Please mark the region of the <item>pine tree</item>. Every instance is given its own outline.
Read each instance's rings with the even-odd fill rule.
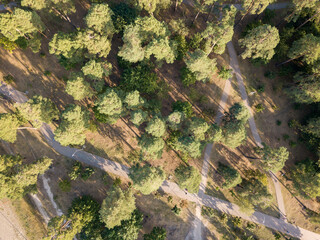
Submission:
[[[143,237],[144,240],[166,240],[167,238],[166,230],[164,228],[160,227],[154,227],[150,233],[148,234],[144,234]]]
[[[148,195],[157,190],[162,184],[165,179],[166,175],[161,167],[156,167],[145,165],[142,168],[140,165],[136,165],[132,167],[131,167],[129,176],[133,182],[133,187],[138,190],[144,195]]]
[[[136,62],[141,61],[145,58],[150,58],[151,55],[154,55],[158,61],[164,60],[168,63],[172,63],[176,57],[176,49],[177,47],[174,41],[169,39],[170,35],[167,25],[163,22],[159,21],[153,17],[138,17],[134,24],[126,26],[124,31],[123,38],[124,45],[120,49],[118,55],[124,59],[130,62]]]
[[[136,90],[128,93],[127,93],[125,98],[123,102],[125,102],[124,103],[128,109],[133,110],[143,106],[144,102],[144,100],[140,95],[139,91]]]
[[[89,83],[85,81],[84,76],[81,72],[77,73],[73,72],[74,73],[71,73],[66,85],[66,92],[70,95],[76,100],[81,100],[85,98],[90,98],[93,94],[93,92],[91,88]]]
[[[307,125],[303,127],[303,130],[317,137],[318,138],[320,138],[320,118],[318,117],[316,118],[312,118],[308,120]]]
[[[310,104],[316,102],[320,102],[320,77],[316,75],[306,75],[302,73],[298,73],[294,76],[294,80],[296,84],[296,86],[289,88],[288,92],[286,93],[296,101],[294,102],[301,103]]]
[[[105,34],[101,35],[89,29],[88,29],[78,33],[78,37],[83,44],[83,48],[87,49],[89,54],[92,55],[93,59],[97,54],[100,57],[107,57],[111,49],[111,41],[109,36]]]
[[[290,62],[291,61],[302,57],[302,60],[308,64],[311,64],[318,60],[320,56],[320,38],[315,36],[312,34],[307,34],[298,40],[294,41],[288,53],[288,57],[291,58],[285,62],[284,63]]]
[[[142,9],[146,10],[149,14],[153,15],[153,14],[157,9],[166,8],[170,5],[170,0],[136,0],[136,4],[139,9],[142,10]]]
[[[1,155],[0,158],[0,186],[1,184],[0,193],[0,199],[6,198],[13,199],[18,199],[23,198],[26,194],[37,188],[36,187],[37,179],[39,174],[42,174],[48,169],[52,162],[52,159],[45,157],[33,163],[29,164],[23,164],[21,156]]]
[[[82,70],[83,74],[89,78],[94,80],[98,80],[103,78],[103,76],[108,76],[110,75],[112,70],[112,66],[110,63],[106,62],[99,62],[95,60],[90,60],[83,66],[81,70]]]
[[[297,0],[292,0],[293,5],[293,9],[291,14],[288,16],[286,18],[287,21],[292,21],[296,22],[296,21],[299,17],[301,13],[302,13],[304,9],[313,9],[317,7],[319,3],[318,0],[309,0],[305,1]]]
[[[99,95],[98,94],[98,99],[96,100],[95,105],[100,113],[105,114],[109,116],[116,116],[121,114],[123,110],[123,104],[121,99],[118,94],[114,89],[110,88],[108,88],[105,92]]]
[[[243,0],[243,5],[242,3],[243,12],[242,10],[243,15],[241,19],[241,20],[248,14],[260,14],[272,3],[276,1],[274,0]]]
[[[253,29],[249,31],[247,35],[243,38],[239,40],[239,45],[243,48],[245,48],[244,52],[241,54],[242,58],[251,58],[255,59],[259,58],[267,61],[271,59],[275,53],[274,49],[278,44],[280,40],[279,33],[276,27],[272,27],[271,25],[264,24]]]
[[[92,4],[85,18],[86,25],[90,28],[91,28],[95,31],[101,34],[106,35],[112,36],[115,31],[112,20],[112,16],[114,15],[113,11],[109,8],[108,4],[104,3],[104,4]]]
[[[142,152],[145,152],[146,155],[151,158],[156,159],[160,158],[162,155],[162,153],[165,143],[162,138],[151,137],[145,134],[141,136],[141,138],[138,143],[141,148]]]
[[[119,187],[113,186],[109,191],[101,206],[100,215],[101,220],[104,222],[107,228],[112,228],[121,225],[121,222],[130,219],[131,215],[136,208],[135,203],[135,198],[132,193],[131,189],[124,191]]]
[[[178,130],[181,126],[181,125],[185,118],[185,114],[182,112],[178,111],[174,111],[174,112],[170,114],[167,118],[167,122],[170,129],[174,130]]]
[[[234,31],[234,23],[237,10],[234,6],[231,5],[231,7],[224,7],[222,13],[222,17],[221,21],[219,21],[218,25],[217,23],[209,22],[207,25],[206,29],[201,33],[202,37],[206,39],[207,40],[206,44],[208,45],[207,48],[210,49],[206,52],[209,54],[214,50],[215,53],[220,54],[224,53],[226,44],[230,41],[232,40],[232,38]]]
[[[205,139],[205,133],[208,131],[209,127],[208,123],[203,119],[201,118],[192,118],[189,124],[188,131],[196,140],[200,140],[201,141]]]
[[[86,139],[85,132],[89,126],[89,115],[87,111],[82,109],[80,106],[74,105],[69,105],[62,113],[61,119],[62,118],[61,122],[58,127],[54,132],[55,136],[55,140],[59,142],[62,146],[73,145],[83,145],[85,142],[85,137]]]
[[[195,0],[194,2],[194,6],[197,12],[197,13],[194,19],[193,18],[193,23],[195,22],[201,12],[205,12],[208,8],[208,5],[212,5],[219,0]]]
[[[44,98],[40,96],[35,95],[25,103],[18,103],[15,105],[19,111],[19,112],[22,116],[23,117],[29,121],[31,121],[34,127],[39,127],[41,126],[43,122],[48,123],[55,119],[55,120],[59,118],[59,112],[56,106],[50,99]]]
[[[194,53],[189,52],[184,60],[189,70],[194,73],[197,80],[205,82],[209,81],[216,70],[216,59],[212,59],[208,58],[206,53],[203,51],[199,49],[193,52]]]
[[[188,166],[184,165],[181,164],[178,168],[175,169],[175,175],[177,179],[177,182],[181,189],[187,189],[188,192],[193,193],[198,193],[201,180],[201,176],[199,170],[192,166]]]
[[[261,163],[263,168],[267,171],[271,171],[275,173],[281,170],[284,166],[289,157],[289,153],[287,149],[288,148],[283,147],[277,148],[272,148],[268,146],[264,146],[264,148],[259,149],[258,153],[259,152],[261,156]]]
[[[12,143],[16,141],[17,130],[20,125],[20,122],[16,116],[16,115],[8,113],[1,113],[0,116],[0,139],[4,140],[5,141],[10,142]]]
[[[166,132],[166,126],[165,121],[158,117],[153,117],[149,122],[145,130],[146,130],[146,132],[155,137],[162,137]]]
[[[235,187],[242,182],[242,180],[241,176],[238,171],[230,166],[222,164],[223,163],[219,162],[217,171],[221,174],[224,179],[224,183],[222,184],[222,188],[226,189],[230,189]]]
[[[139,127],[141,124],[147,120],[148,114],[144,111],[140,109],[136,110],[131,112],[130,120],[135,126]]]
[[[0,13],[0,32],[11,41],[15,41],[20,37],[24,37],[29,40],[35,33],[43,31],[45,27],[39,16],[34,12],[24,10],[16,7],[13,13]]]
[[[202,145],[200,141],[191,136],[183,136],[178,138],[178,142],[176,144],[176,149],[187,155],[189,157],[193,158],[197,158],[201,156],[202,152]]]

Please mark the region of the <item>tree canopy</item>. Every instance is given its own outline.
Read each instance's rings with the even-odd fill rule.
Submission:
[[[156,159],[161,157],[163,148],[164,148],[165,143],[163,139],[162,138],[152,137],[151,137],[146,134],[145,134],[141,136],[141,138],[138,143],[141,148],[142,151],[146,153],[149,157]]]
[[[144,195],[148,195],[157,190],[162,184],[165,179],[166,176],[164,172],[161,167],[157,167],[145,165],[142,168],[140,165],[136,165],[132,167],[131,167],[129,176],[133,182],[133,187],[138,190]]]
[[[261,14],[268,6],[270,4],[276,1],[274,0],[243,0],[242,6],[243,10],[243,13],[246,14],[250,13],[251,14]]]
[[[258,151],[261,155],[261,163],[263,168],[267,171],[271,171],[275,173],[281,170],[284,166],[289,157],[289,153],[287,149],[288,148],[283,147],[277,148],[272,148],[268,146],[265,146]]]
[[[248,32],[244,38],[239,39],[239,43],[242,48],[245,48],[244,52],[241,54],[242,58],[251,58],[255,59],[258,58],[263,59],[267,61],[271,59],[275,53],[274,49],[278,44],[280,42],[280,38],[279,33],[277,28],[267,24],[264,24],[255,28],[254,28]]]
[[[22,117],[32,122],[33,126],[37,127],[41,126],[43,122],[48,123],[55,119],[56,120],[59,116],[59,112],[56,106],[50,99],[42,97],[42,96],[35,95],[25,103],[18,103],[15,105],[19,111]]]
[[[89,83],[85,81],[84,76],[81,72],[77,73],[73,72],[74,73],[71,73],[66,85],[66,92],[70,95],[76,100],[81,100],[88,97],[89,98],[93,95],[93,91],[91,88]]]
[[[12,143],[16,141],[17,130],[20,125],[20,122],[16,116],[16,115],[8,113],[1,113],[0,116],[0,139],[4,140],[5,141],[10,142]]]
[[[191,52],[188,53],[184,60],[189,70],[194,73],[197,80],[205,82],[209,81],[216,70],[216,59],[210,59],[205,52],[199,49],[197,49],[197,50],[191,53]]]
[[[103,93],[98,95],[98,99],[96,100],[95,105],[100,113],[110,116],[120,115],[122,113],[123,109],[123,105],[122,101],[117,92],[117,91],[111,88],[109,88]]]
[[[130,189],[125,191],[124,191],[119,187],[113,186],[109,191],[101,206],[100,213],[100,218],[105,224],[107,228],[112,228],[116,226],[120,226],[122,221],[130,219],[133,212],[136,208],[135,203],[135,199]]]
[[[58,127],[54,132],[55,136],[55,140],[59,142],[62,146],[73,145],[83,145],[85,142],[85,137],[86,139],[85,132],[89,126],[89,115],[87,111],[76,105],[68,105],[62,113],[61,118],[62,118],[61,122]]]
[[[0,199],[6,198],[13,199],[19,199],[25,196],[26,194],[36,190],[36,185],[39,173],[42,174],[48,169],[52,162],[52,159],[44,157],[31,164],[23,164],[21,156],[4,155],[0,155],[0,182],[1,186],[0,191]]]
[[[192,118],[189,124],[188,130],[193,137],[197,140],[204,140],[205,138],[205,134],[208,130],[210,126],[209,125],[204,119],[200,118],[194,118],[196,117]]]
[[[90,60],[83,66],[81,70],[82,70],[83,74],[89,78],[95,80],[103,78],[103,76],[108,76],[110,75],[112,70],[112,66],[110,63],[106,62],[99,62],[95,60]]]
[[[177,111],[172,112],[167,118],[167,121],[168,125],[172,130],[176,130],[180,128],[182,123],[183,122],[185,118],[185,114],[183,112]]]
[[[144,102],[145,102],[143,98],[140,96],[140,92],[136,90],[127,93],[125,98],[123,102],[125,102],[124,103],[128,109],[136,109],[143,106]]]
[[[219,162],[217,171],[221,174],[224,179],[224,183],[222,184],[222,188],[228,189],[232,188],[236,186],[242,182],[242,180],[241,176],[238,171],[230,166],[222,164],[223,163]]]
[[[149,122],[145,130],[147,130],[145,131],[155,137],[162,137],[166,132],[166,126],[165,121],[158,117],[153,117]]]
[[[187,166],[182,164],[177,168],[175,170],[175,175],[177,179],[178,184],[182,189],[186,189],[191,193],[197,193],[199,190],[199,188],[201,180],[201,176],[199,172],[196,168],[192,166]]]
[[[173,63],[176,57],[176,45],[174,41],[169,39],[170,33],[169,29],[165,23],[159,21],[153,17],[138,17],[133,24],[126,26],[124,31],[123,38],[124,45],[120,49],[118,55],[124,59],[130,62],[136,62],[141,61],[145,58],[150,58],[151,55],[154,55],[158,61],[164,60],[168,63]]]
[[[138,9],[142,10],[142,9],[146,10],[149,14],[153,15],[153,14],[157,9],[166,8],[169,6],[170,6],[170,0],[135,0],[136,5],[138,8]]]
[[[143,235],[143,239],[146,240],[166,240],[167,238],[166,230],[164,228],[160,227],[154,227],[150,233],[146,234]]]
[[[131,112],[130,121],[135,125],[138,127],[144,122],[147,120],[148,114],[144,111],[140,109],[136,110]]]

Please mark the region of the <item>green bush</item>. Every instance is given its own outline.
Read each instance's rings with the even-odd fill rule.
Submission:
[[[200,33],[195,33],[197,34],[194,34],[190,40],[188,46],[189,44],[189,49],[196,50],[194,49],[199,49],[202,41],[203,41],[203,38]]]
[[[276,120],[276,125],[279,126],[283,123],[279,120]]]
[[[283,134],[283,136],[282,136],[284,141],[288,140],[290,137],[288,134]]]
[[[181,101],[179,100],[175,102],[172,105],[172,110],[174,111],[178,111],[183,112],[186,116],[187,118],[191,118],[194,114],[192,107],[192,104],[188,102],[184,101]]]
[[[95,172],[93,168],[89,167],[87,167],[82,171],[81,176],[81,178],[85,181]]]
[[[10,75],[7,75],[3,77],[3,81],[8,84],[10,84],[14,82],[15,80],[13,76],[9,74]]]
[[[257,113],[261,112],[266,108],[261,104],[257,104],[255,107]]]
[[[259,85],[257,89],[257,92],[260,93],[264,92],[265,90],[265,85],[263,84],[261,85]]]
[[[65,192],[69,192],[71,189],[71,184],[70,180],[66,179],[63,179],[65,180],[61,180],[59,183],[59,186],[62,191]]]
[[[72,171],[68,174],[71,180],[75,180],[81,175],[82,167],[81,163],[79,162],[77,162],[73,164]]]
[[[178,205],[176,205],[170,210],[173,211],[176,215],[180,215],[181,210],[182,209],[176,206]]]
[[[185,56],[189,49],[189,47],[185,37],[180,35],[176,35],[174,38],[174,39],[177,43],[177,60],[182,60],[184,56]]]
[[[28,41],[23,37],[19,37],[15,42],[18,46],[18,47],[22,49],[26,49],[28,46]]]
[[[197,80],[194,73],[190,71],[187,67],[183,67],[182,69],[181,67],[180,73],[181,79],[184,86],[187,87],[190,85],[194,84]]]
[[[232,77],[233,76],[233,72],[232,69],[229,69],[223,66],[218,73],[218,74],[221,78],[226,80]]]
[[[4,36],[0,35],[0,46],[4,49],[10,52],[11,52],[17,48],[19,46],[14,42],[10,41],[9,39]]]
[[[52,73],[50,71],[46,70],[44,73],[45,76],[51,76]]]

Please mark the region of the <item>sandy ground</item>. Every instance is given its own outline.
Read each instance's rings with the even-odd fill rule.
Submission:
[[[0,201],[0,240],[18,240],[23,239],[23,240],[27,239],[25,233],[25,232],[20,223],[17,216],[16,215],[10,202],[3,200],[4,201]]]

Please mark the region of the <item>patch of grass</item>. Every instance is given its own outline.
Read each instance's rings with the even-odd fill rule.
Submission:
[[[44,73],[45,76],[51,76],[53,74],[49,71],[47,69]]]
[[[3,77],[3,81],[7,84],[10,84],[14,82],[15,80],[15,78],[11,75],[9,74]]]
[[[257,104],[255,107],[257,113],[261,112],[266,109],[265,108],[262,104]]]
[[[292,148],[297,146],[297,142],[291,140],[290,142],[289,140],[289,146],[292,147]]]
[[[65,179],[63,180],[62,180],[59,182],[59,186],[62,191],[65,192],[69,192],[71,189],[71,183],[69,179]]]
[[[16,200],[12,202],[12,204],[17,215],[21,223],[22,224],[28,238],[28,239],[33,240],[43,239],[43,238],[46,234],[46,230],[44,224],[43,226],[42,219],[37,214],[37,213],[30,203],[29,203],[27,198],[23,198],[25,199]]]
[[[282,136],[284,141],[288,140],[290,137],[288,134],[283,134],[283,136]]]

